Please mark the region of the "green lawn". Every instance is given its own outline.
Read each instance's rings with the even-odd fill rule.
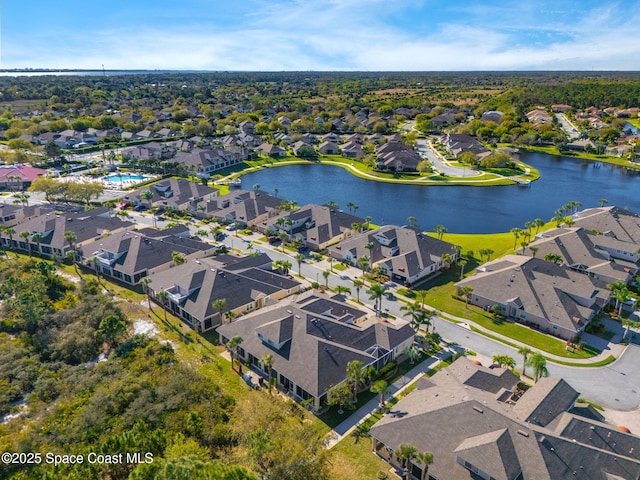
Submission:
[[[581,351],[567,352],[565,342],[556,338],[514,323],[506,322],[497,322],[492,315],[479,308],[469,305],[467,309],[464,302],[451,298],[455,291],[455,286],[450,282],[434,286],[429,290],[428,303],[437,309],[455,316],[466,318],[483,327],[517,341],[524,343],[542,351],[570,359],[574,358],[588,358],[598,355],[599,351],[591,349]]]

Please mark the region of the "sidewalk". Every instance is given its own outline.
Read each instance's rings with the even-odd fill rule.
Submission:
[[[414,383],[428,371],[436,366],[443,360],[447,359],[455,353],[462,351],[462,348],[449,345],[444,347],[441,351],[418,364],[412,369],[393,383],[389,385],[389,398],[394,397]],[[377,395],[357,410],[327,434],[327,439],[325,443],[325,448],[330,449],[347,436],[374,413],[377,411],[379,404],[379,397]]]

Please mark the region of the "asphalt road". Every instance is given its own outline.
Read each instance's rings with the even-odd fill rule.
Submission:
[[[640,405],[640,346],[630,345],[623,356],[613,364],[603,367],[569,367],[548,362],[547,366],[550,376],[561,377],[571,384],[586,399],[611,409],[627,411],[637,409]],[[492,357],[499,354],[512,356],[517,362],[517,368],[522,369],[522,356],[518,354],[516,349],[488,338],[469,329],[436,316],[433,320],[436,331],[444,338],[477,353],[486,366]],[[361,273],[358,269],[350,268],[343,272],[335,270],[328,278],[328,285],[332,288],[338,285],[344,285],[352,290],[352,296],[356,295],[351,281]],[[282,253],[278,246],[254,243],[253,251],[262,250],[274,260],[287,260],[292,263],[292,273],[298,273],[298,263],[288,252]],[[309,264],[305,262],[301,267],[301,274],[308,280],[324,284],[325,280],[322,273],[329,268],[326,262]],[[251,240],[243,236],[236,236],[234,232],[227,232],[226,237],[221,241],[231,248],[248,252],[247,247]],[[399,318],[403,318],[403,312],[399,311],[403,303],[395,299],[392,289],[382,303],[382,309]],[[133,212],[128,212],[135,220],[147,225],[152,223],[150,215]],[[364,287],[360,293],[360,300],[365,302],[365,307],[373,311],[373,306]],[[198,226],[191,226],[192,234],[196,234]],[[164,226],[165,222],[158,222],[159,227]]]

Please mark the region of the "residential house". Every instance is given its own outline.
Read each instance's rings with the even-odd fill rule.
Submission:
[[[447,151],[457,157],[465,152],[471,152],[481,158],[490,154],[491,152],[485,147],[475,138],[465,134],[448,134],[441,139]]]
[[[336,143],[329,141],[324,141],[326,142],[322,142],[318,147],[318,150],[320,154],[325,154],[329,155],[333,154],[336,155],[340,153],[340,148]]]
[[[9,248],[37,253],[44,256],[64,258],[71,249],[79,250],[85,245],[116,232],[122,232],[133,228],[134,224],[111,216],[111,210],[103,207],[92,210],[59,214],[43,210],[44,214],[27,217],[28,219],[19,223],[12,227],[15,233],[10,235],[5,232],[1,233],[3,244]],[[75,239],[70,243],[64,235],[68,232],[73,232]],[[23,232],[28,232],[29,236],[25,239],[22,235]],[[39,240],[33,240],[37,233]]]
[[[559,228],[543,232],[524,250],[527,255],[533,256],[535,249],[535,255],[542,259],[549,255],[559,255],[563,264],[572,269],[589,275],[606,283],[613,283],[617,281],[629,282],[638,271],[638,261],[640,261],[640,254],[637,253],[639,246],[631,242],[624,242],[612,237],[597,234],[581,227],[573,228]]]
[[[30,165],[15,164],[13,165],[0,165],[0,189],[12,191],[22,191],[29,187],[35,179],[46,174],[46,170],[30,166]]]
[[[342,156],[349,158],[363,158],[364,154],[361,144],[353,141],[344,144],[340,147]]]
[[[228,194],[214,198],[207,202],[205,206],[205,210],[202,212],[204,216],[226,222],[234,222],[237,226],[250,227],[265,222],[271,217],[277,214],[277,207],[281,206],[282,200],[263,191],[259,190],[236,190]]]
[[[332,257],[339,261],[344,261],[355,265],[360,257],[369,258],[369,267],[380,267],[394,281],[406,284],[414,284],[450,265],[445,260],[448,258],[450,263],[458,259],[458,253],[452,244],[426,235],[412,228],[389,225],[378,229],[351,236],[330,248],[329,252]]]
[[[472,289],[468,299],[468,303],[488,310],[497,304],[506,318],[570,341],[583,331],[592,319],[610,299],[610,293],[605,282],[542,259],[515,255],[508,255],[478,267],[476,273],[455,284],[459,293],[463,292],[463,288],[468,287]]]
[[[112,234],[96,240],[83,246],[80,250],[81,261],[90,268],[95,269],[102,275],[118,280],[130,285],[136,285],[144,278],[152,274],[175,267],[174,252],[180,255],[187,261],[191,261],[216,253],[216,247],[211,244],[192,239],[187,236],[158,230],[145,232],[127,231]]]
[[[282,157],[286,156],[286,150],[285,150],[278,146],[267,143],[263,143],[256,148],[256,149],[261,152],[265,155],[272,157]]]
[[[194,148],[188,151],[183,151],[177,152],[173,159],[173,161],[184,166],[188,169],[193,171],[199,178],[209,178],[212,173],[222,169],[242,163],[244,159],[238,151],[233,151],[230,149]]]
[[[565,380],[544,377],[523,393],[516,376],[501,368],[488,369],[462,356],[449,367],[441,370],[431,377],[419,379],[414,391],[401,400],[370,429],[373,451],[402,472],[402,461],[396,456],[401,444],[412,444],[421,452],[428,451],[434,455],[425,477],[425,465],[411,459],[407,478],[437,480],[491,479],[512,480],[525,479],[548,480],[587,478],[596,480],[635,479],[640,476],[640,438],[607,423],[600,414],[587,415],[594,410],[575,405],[579,395]]]
[[[640,215],[619,207],[614,206],[593,208],[583,210],[572,216],[575,225],[605,236],[614,238],[620,241],[640,245]]]
[[[375,152],[377,158],[376,163],[376,168],[380,170],[397,171],[415,171],[418,165],[422,160],[419,154],[411,147],[405,144],[400,140],[390,139],[388,142],[378,146]]]
[[[261,370],[260,360],[266,353],[273,356],[272,376],[279,388],[287,392],[297,399],[308,401],[318,411],[327,404],[327,390],[345,380],[347,364],[351,361],[360,361],[365,367],[369,365],[380,368],[398,356],[413,343],[414,331],[406,322],[382,323],[376,317],[367,316],[367,312],[344,302],[341,296],[332,297],[310,290],[296,299],[269,307],[244,317],[234,322],[220,326],[217,330],[223,344],[237,335],[243,339],[240,350],[240,359],[254,369]]]
[[[537,108],[525,114],[528,121],[534,124],[534,125],[551,124],[553,123],[553,118],[545,109]]]
[[[203,206],[207,202],[218,195],[219,190],[200,184],[181,179],[169,178],[145,188],[135,191],[124,198],[134,205],[140,205],[153,206],[163,208],[171,208],[175,210],[185,209],[193,212],[197,212],[199,207]],[[141,195],[146,191],[152,192],[152,198],[148,201],[143,199]]]
[[[8,203],[0,203],[0,225],[11,227],[28,220],[44,215],[54,213],[53,209],[47,206],[38,205],[30,206],[20,204]]]
[[[165,290],[168,294],[164,307],[179,317],[197,331],[204,332],[228,322],[233,318],[254,311],[299,291],[302,286],[299,282],[255,266],[245,266],[239,269],[233,263],[229,269],[222,266],[223,260],[202,258],[188,262],[170,269],[150,274],[149,295],[158,301],[158,293]],[[257,257],[251,257],[252,264],[271,266],[271,260],[267,255],[263,254]],[[214,302],[222,298],[226,302],[223,309],[214,308]]]
[[[282,230],[294,238],[298,238],[308,247],[313,250],[323,249],[348,237],[353,233],[353,223],[364,223],[363,219],[328,206],[324,205],[308,204],[292,212],[285,211],[274,217],[269,218],[266,222],[257,225],[261,231],[274,230]],[[286,221],[279,220],[286,219]]]

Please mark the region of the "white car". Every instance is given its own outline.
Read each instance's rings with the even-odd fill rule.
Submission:
[[[228,231],[234,231],[236,230],[236,226],[234,222],[233,224],[228,225],[225,230]]]

